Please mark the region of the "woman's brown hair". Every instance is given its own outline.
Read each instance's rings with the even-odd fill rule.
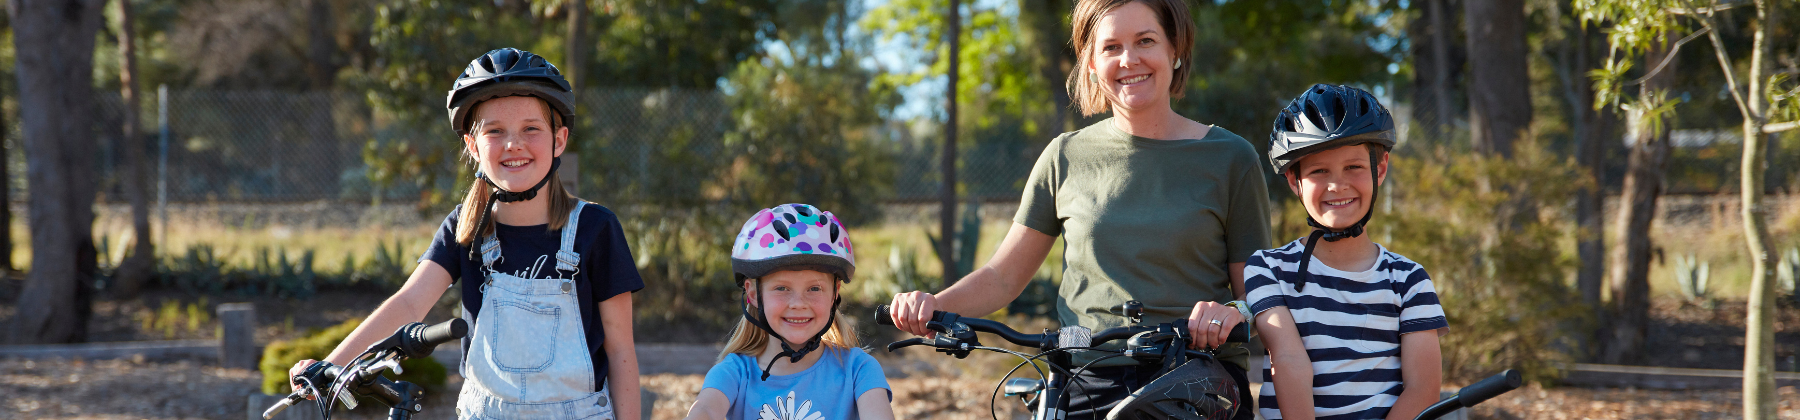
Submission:
[[[492,234],[496,222],[490,216],[485,225],[477,227],[481,210],[493,205],[490,186],[479,178],[475,178],[462,202],[461,211],[458,217],[458,226],[456,239],[459,244],[469,246],[476,237]],[[563,187],[558,174],[553,171],[548,174],[549,179],[543,189],[544,197],[550,200],[548,204],[549,230],[562,229],[568,221],[568,215],[575,204],[574,197]],[[550,105],[541,98],[535,98],[545,115],[545,121],[551,121],[551,130],[553,134],[560,132],[563,126],[561,121],[552,114]],[[482,122],[481,118],[471,118],[474,126],[469,132],[478,133]],[[465,150],[464,156],[476,164],[479,171],[479,162]],[[471,111],[470,115],[479,116],[483,102]]]
[[[1183,66],[1174,69],[1170,90],[1171,99],[1178,99],[1184,96],[1186,84],[1193,64],[1191,59],[1196,29],[1185,0],[1080,0],[1075,7],[1071,19],[1071,42],[1077,53],[1077,64],[1074,71],[1069,75],[1066,85],[1070,95],[1085,117],[1110,110],[1110,103],[1101,89],[1090,77],[1088,69],[1092,53],[1093,31],[1101,17],[1123,5],[1135,2],[1144,4],[1152,10],[1172,46],[1175,58],[1183,61]]]

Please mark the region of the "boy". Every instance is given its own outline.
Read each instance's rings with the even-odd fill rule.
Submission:
[[[1363,232],[1388,167],[1387,152],[1395,143],[1391,116],[1370,93],[1353,87],[1318,84],[1290,103],[1275,119],[1269,154],[1275,170],[1304,204],[1313,233],[1280,248],[1258,251],[1248,259],[1244,275],[1256,327],[1269,355],[1258,405],[1266,419],[1410,419],[1438,399],[1441,377],[1439,338],[1449,327],[1428,276],[1418,264],[1371,241]]]

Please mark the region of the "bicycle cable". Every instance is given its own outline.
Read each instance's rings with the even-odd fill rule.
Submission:
[[[1086,386],[1080,384],[1086,381],[1080,377],[1079,373],[1086,371],[1093,365],[1102,361],[1118,357],[1123,357],[1123,353],[1118,353],[1105,356],[1089,362],[1076,369],[1071,376],[1070,384],[1081,385],[1083,395],[1087,394]],[[1060,392],[1066,406],[1067,396],[1071,388],[1066,387]],[[1092,407],[1093,411],[1090,414],[1090,419],[1097,419],[1098,411],[1099,407]],[[1093,405],[1091,400],[1089,405]],[[1098,351],[1106,351],[1104,350],[1095,350]]]
[[[1073,351],[1089,351],[1109,353],[1113,354],[1100,358],[1083,365],[1074,371],[1070,371],[1053,363],[1047,364],[1054,370],[1059,370],[1071,377],[1071,383],[1082,386],[1082,394],[1086,395],[1085,379],[1080,378],[1079,374],[1095,363],[1109,359],[1123,356],[1122,352],[1092,347],[1078,347],[1053,349],[1042,352],[1035,355],[1027,356],[1022,353],[1009,350],[982,346],[977,346],[972,348],[1009,353],[1025,360],[1017,365],[1005,375],[1002,376],[1002,380],[990,395],[990,416],[997,420],[997,398],[998,390],[1004,385],[1005,379],[1027,364],[1032,364],[1039,374],[1041,379],[1047,384],[1048,380],[1041,367],[1031,362],[1039,360],[1048,355],[1059,353],[1073,354]],[[1059,397],[1066,397],[1070,389],[1065,386]]]
[[[1027,364],[1032,364],[1039,375],[1041,381],[1048,382],[1047,376],[1043,372],[1042,368],[1030,362],[1043,355],[1051,351],[1041,352],[1036,355],[1028,356],[1022,353],[1004,349],[980,346],[976,346],[975,349],[981,349],[1008,353],[1024,359],[1024,361],[1017,365],[1002,376],[1001,380],[996,386],[990,396],[990,414],[993,420],[998,420],[997,411],[997,399],[998,391],[1004,386],[1006,378],[1010,377],[1014,373]]]

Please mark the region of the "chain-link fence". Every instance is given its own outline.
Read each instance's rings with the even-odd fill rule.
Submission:
[[[459,153],[462,146],[435,111],[410,119],[387,115],[373,108],[365,95],[347,92],[169,90],[161,93],[151,89],[141,102],[142,148],[153,195],[160,188],[169,203],[416,200],[435,192],[459,193],[470,175]],[[740,149],[728,144],[737,116],[724,93],[709,91],[627,89],[581,91],[570,151],[578,154],[583,195],[614,202],[672,202],[705,195],[703,177],[718,174],[714,165],[729,165]],[[1029,138],[1021,134],[991,130],[964,134],[959,141],[959,180],[962,199],[1011,200],[1018,198],[1026,175],[1048,138]],[[891,179],[882,180],[883,201],[937,201],[942,184],[941,133],[872,127],[864,138],[893,168]],[[95,156],[104,200],[121,199],[129,143],[121,136],[124,105],[117,92],[100,91],[93,116],[101,156]],[[15,198],[27,196],[26,163],[15,113],[7,113],[9,171]]]
[[[385,115],[373,108],[365,94],[345,92],[307,92],[172,90],[162,94],[150,89],[141,101],[142,145],[153,192],[160,184],[169,202],[262,202],[418,200],[432,192],[460,193],[470,173],[457,153],[460,145],[434,109],[411,119]],[[668,202],[705,195],[703,180],[744,150],[729,145],[728,136],[740,124],[727,96],[715,91],[628,89],[601,89],[581,92],[571,150],[580,156],[582,195],[615,203]],[[965,131],[958,146],[960,198],[993,201],[1016,200],[1035,157],[1049,139],[1001,129]],[[885,161],[894,166],[890,179],[882,180],[883,201],[926,202],[938,200],[942,184],[940,132],[897,123],[869,129]],[[1671,158],[1671,191],[1688,193],[1735,190],[1736,141],[1719,141],[1706,144],[1679,144]],[[128,150],[120,129],[124,108],[117,92],[99,91],[93,118],[100,154],[95,157],[104,200],[123,199],[120,184]],[[15,108],[5,116],[12,197],[27,196],[26,165]],[[1466,129],[1451,123],[1448,133],[1408,129],[1415,125],[1405,104],[1397,105],[1406,143],[1455,142],[1466,137]],[[1624,135],[1613,129],[1604,147],[1608,189],[1616,189],[1624,169],[1624,144],[1611,138]],[[1797,186],[1792,171],[1800,162],[1780,152],[1772,155],[1770,189],[1780,193]],[[1800,147],[1792,135],[1781,137],[1772,148],[1779,152]],[[1572,151],[1574,146],[1553,141],[1549,146]],[[1679,126],[1678,133],[1700,132]]]

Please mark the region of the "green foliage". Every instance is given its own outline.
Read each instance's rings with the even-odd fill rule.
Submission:
[[[403,181],[409,182],[421,191],[420,204],[433,205],[452,198],[444,189],[438,188],[440,179],[455,175],[443,170],[458,152],[461,143],[450,140],[413,142],[403,141],[390,141],[377,137],[364,143],[362,158],[366,166],[365,175],[375,187],[370,196],[373,205],[379,205],[384,189],[393,187]]]
[[[199,336],[214,324],[206,297],[201,297],[198,301],[184,305],[176,300],[164,300],[158,310],[150,313],[138,313],[141,330],[161,332],[164,340],[175,339],[178,335],[187,336]]]
[[[1800,81],[1795,80],[1796,73],[1786,72],[1776,72],[1768,78],[1766,94],[1769,105],[1769,122],[1775,123],[1790,121],[1800,121]]]
[[[1398,1],[1368,2],[1333,0],[1306,2],[1280,1],[1240,1],[1198,2],[1192,10],[1197,30],[1187,96],[1172,103],[1178,113],[1196,120],[1226,128],[1256,144],[1264,144],[1274,112],[1314,83],[1350,84],[1374,89],[1388,83],[1397,76],[1388,72],[1389,63],[1407,64],[1407,51],[1392,41],[1401,36]]]
[[[377,248],[371,256],[359,264],[353,255],[346,255],[337,272],[320,273],[315,267],[315,250],[305,249],[292,259],[285,247],[255,247],[248,250],[248,261],[232,258],[233,252],[219,253],[213,245],[201,243],[191,246],[178,256],[165,255],[158,268],[157,286],[186,293],[213,295],[232,294],[307,299],[323,288],[343,289],[352,288],[388,291],[397,290],[407,278],[415,264],[397,238],[391,245],[377,241]]]
[[[958,95],[963,120],[972,124],[964,130],[972,132],[996,129],[1013,132],[1040,142],[1061,131],[1061,127],[1037,127],[1041,117],[1059,112],[1051,98],[1054,89],[1062,89],[1062,80],[1044,80],[1036,66],[1044,65],[1030,53],[1040,47],[1031,41],[1067,44],[1067,39],[1045,39],[1027,35],[1028,27],[1021,22],[1023,15],[1031,13],[1057,13],[1065,19],[1068,11],[1014,10],[1018,5],[1001,2],[964,4],[959,44]],[[868,12],[859,20],[859,26],[875,34],[881,40],[898,42],[926,55],[919,60],[929,64],[909,69],[893,69],[876,77],[875,84],[885,90],[896,90],[948,74],[948,45],[945,41],[947,2],[927,0],[895,0]],[[971,143],[984,141],[995,137],[976,135]]]
[[[972,197],[966,204],[960,218],[962,223],[950,247],[955,254],[957,268],[957,272],[963,275],[973,272],[977,249],[981,237],[980,202]],[[940,253],[942,243],[938,237],[927,230],[926,234],[934,254]]]
[[[1631,121],[1646,121],[1646,126],[1633,129],[1661,131],[1663,117],[1671,112],[1676,101],[1668,100],[1666,91],[1651,92],[1647,95],[1632,100],[1626,88],[1643,83],[1644,80],[1627,81],[1627,75],[1634,67],[1633,62],[1646,56],[1651,50],[1673,42],[1670,36],[1684,29],[1666,9],[1682,6],[1681,2],[1673,0],[1575,0],[1574,9],[1583,24],[1606,25],[1610,49],[1602,67],[1589,72],[1595,95],[1594,105],[1596,110],[1615,105],[1632,115]],[[1660,63],[1646,63],[1645,71],[1676,71],[1672,68],[1657,69]]]
[[[1710,307],[1711,300],[1708,294],[1708,287],[1711,271],[1709,261],[1697,260],[1696,256],[1690,253],[1684,256],[1675,257],[1676,264],[1675,275],[1684,297],[1693,302],[1699,302]]]
[[[352,277],[351,282],[371,282],[385,288],[396,289],[406,281],[416,262],[408,258],[397,238],[391,246],[378,242],[373,256],[363,266],[358,266]]]
[[[274,395],[284,395],[292,391],[288,383],[288,369],[301,360],[322,360],[363,321],[360,317],[323,330],[314,330],[304,337],[270,343],[266,348],[259,364],[259,371],[263,374],[262,393]],[[425,387],[431,391],[442,391],[448,374],[446,367],[431,358],[402,360],[401,369],[406,373],[397,375],[384,371],[384,376],[397,381],[406,381]]]
[[[1588,311],[1582,305],[1570,303],[1577,294],[1566,282],[1576,265],[1569,236],[1575,231],[1572,205],[1574,194],[1585,186],[1573,161],[1551,154],[1535,138],[1522,141],[1511,160],[1439,149],[1395,153],[1387,186],[1392,191],[1391,208],[1373,218],[1374,232],[1386,232],[1385,246],[1422,264],[1432,277],[1452,328],[1442,340],[1446,378],[1471,379],[1506,368],[1520,368],[1531,380],[1540,381],[1556,377],[1555,363],[1570,360],[1568,337],[1579,335]],[[1516,209],[1535,209],[1521,214]]]
[[[1800,304],[1800,248],[1790,248],[1782,254],[1777,270],[1779,285],[1777,291],[1786,290],[1792,295],[1795,302]]]
[[[694,89],[712,89],[741,62],[755,58],[767,39],[828,21],[832,9],[844,7],[842,3],[817,0],[794,1],[748,0],[668,1],[664,0],[610,0],[605,2],[589,1],[589,9],[594,15],[589,24],[597,54],[593,54],[584,78],[591,86],[676,87]],[[563,63],[562,48],[543,52],[556,63]]]
[[[860,283],[850,286],[860,300],[867,302],[882,302],[890,299],[896,294],[918,290],[933,290],[919,271],[918,253],[915,248],[903,246],[888,246],[887,270],[859,276]],[[865,242],[858,249],[873,250],[869,243]]]
[[[884,185],[894,176],[890,159],[876,141],[877,106],[885,101],[868,92],[869,75],[847,61],[837,66],[825,67],[764,60],[743,62],[727,81],[734,125],[724,136],[724,147],[737,153],[715,181],[729,202],[750,204],[758,208],[782,203],[803,202],[844,215],[875,214],[877,200],[884,197]],[[843,218],[854,224],[859,218]]]
[[[635,295],[636,318],[642,329],[652,325],[688,325],[723,333],[739,316],[733,309],[741,293],[730,266],[730,251],[734,234],[751,212],[736,212],[717,207],[675,208],[645,205],[621,214],[623,230],[635,256],[637,268],[646,285],[644,291]]]

